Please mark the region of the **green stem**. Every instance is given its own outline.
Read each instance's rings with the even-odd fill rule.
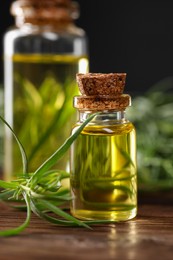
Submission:
[[[32,176],[30,180],[31,183],[32,181],[32,185],[36,185],[35,184],[42,175],[42,174],[50,169],[67,151],[71,145],[78,136],[85,126],[94,118],[96,114],[94,114],[89,117],[89,118],[84,121],[82,125],[80,125],[76,131],[69,137],[59,149],[40,166],[35,172]]]
[[[29,224],[31,216],[30,198],[29,197],[24,191],[23,196],[24,197],[27,207],[27,214],[25,222],[23,224],[16,228],[3,231],[0,231],[0,236],[10,236],[17,235],[23,231]]]
[[[7,120],[3,119],[0,115],[0,120],[9,128],[13,135],[19,147],[21,153],[23,168],[23,175],[24,173],[26,177],[29,177],[28,172],[28,162],[25,150],[23,146],[18,138],[11,127],[6,121]]]

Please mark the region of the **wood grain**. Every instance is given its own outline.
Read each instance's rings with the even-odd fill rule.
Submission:
[[[146,203],[139,203],[138,217],[128,222],[114,224],[94,226],[92,231],[82,228],[61,227],[50,224],[33,215],[31,221],[30,226],[19,236],[5,238],[3,237],[0,238],[0,259],[70,259],[83,260],[88,259],[93,260],[122,259],[137,259],[141,260],[150,258],[157,259],[173,259],[173,207],[170,200],[170,205],[165,205],[163,199],[160,204]],[[10,228],[22,223],[25,217],[25,212],[21,212],[13,209],[7,208],[7,206],[1,203],[0,206],[0,229]]]

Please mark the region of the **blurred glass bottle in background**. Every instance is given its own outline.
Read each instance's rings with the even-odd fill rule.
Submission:
[[[15,16],[16,26],[12,28],[5,34],[4,41],[4,55],[5,79],[4,102],[5,118],[12,127],[19,138],[25,149],[28,157],[29,165],[29,171],[32,172],[62,144],[69,134],[75,113],[71,100],[73,96],[78,93],[75,78],[76,73],[80,72],[84,73],[88,71],[87,40],[85,32],[74,24],[74,20],[79,15],[77,3],[66,0],[19,0],[12,3],[11,9],[11,13]],[[9,179],[21,173],[21,158],[18,147],[11,133],[7,129],[5,130],[4,175],[5,179]],[[66,156],[56,167],[63,170],[66,168],[68,159]]]
[[[4,154],[3,149],[4,133],[4,128],[2,122],[0,124],[0,178],[2,178],[2,177],[1,174],[2,176],[3,160]],[[4,114],[3,109],[4,105],[3,107],[3,87],[4,86],[0,85],[0,115],[3,115]]]

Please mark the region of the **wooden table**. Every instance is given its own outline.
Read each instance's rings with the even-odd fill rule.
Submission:
[[[139,205],[138,216],[133,220],[123,223],[95,226],[90,230],[76,227],[74,228],[54,226],[34,216],[33,216],[29,227],[21,235],[13,237],[0,237],[0,259],[25,259],[23,260],[32,259],[70,259],[83,260],[87,259],[91,260],[126,259],[148,260],[173,259],[173,201],[172,197],[168,199],[160,196],[154,196],[152,202],[150,195],[148,197],[139,201]],[[25,212],[20,212],[16,210],[12,210],[1,204],[0,207],[0,229],[14,227],[22,221],[25,217]]]

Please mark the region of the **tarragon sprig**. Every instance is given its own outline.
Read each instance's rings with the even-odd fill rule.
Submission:
[[[80,226],[90,228],[88,224],[94,224],[106,222],[101,220],[99,221],[81,221],[72,216],[62,209],[62,205],[72,199],[70,195],[69,189],[63,187],[61,181],[66,178],[69,178],[69,174],[63,171],[51,170],[51,169],[55,164],[67,151],[73,142],[77,137],[86,125],[94,118],[95,114],[93,114],[68,138],[60,148],[56,150],[54,154],[47,159],[35,172],[31,174],[27,172],[28,166],[27,157],[24,149],[21,143],[15,134],[13,130],[5,120],[0,116],[0,120],[6,124],[13,134],[19,146],[21,153],[23,165],[23,176],[13,181],[9,182],[4,181],[0,179],[0,187],[4,189],[2,191],[0,194],[0,200],[13,200],[23,202],[26,204],[27,214],[26,218],[23,224],[16,228],[2,231],[0,231],[0,236],[7,236],[16,235],[23,231],[30,223],[31,213],[32,212],[42,218],[52,223],[60,225],[75,226]],[[53,217],[48,213],[54,213],[54,217]]]

